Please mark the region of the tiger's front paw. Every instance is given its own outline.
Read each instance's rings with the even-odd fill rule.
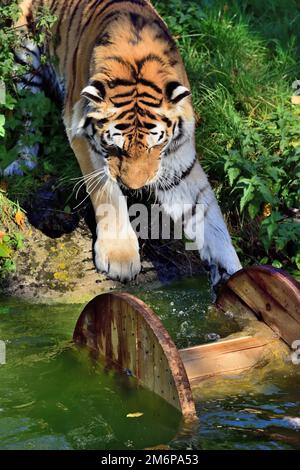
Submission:
[[[96,266],[99,271],[107,274],[111,278],[122,282],[132,280],[140,272],[141,268],[138,241],[134,232],[126,238],[112,240],[98,235],[98,237],[94,247],[95,253],[95,262]]]
[[[221,286],[226,283],[231,276],[234,272],[232,274],[222,267],[215,264],[210,264],[208,267],[211,283],[214,289],[216,290]]]
[[[216,250],[212,254],[212,250],[207,249],[207,251],[201,250],[202,260],[204,261],[204,265],[206,269],[209,273],[211,284],[215,291],[217,291],[221,285],[227,282],[230,277],[236,272],[243,268],[242,267],[238,257],[231,243],[224,243],[222,247],[221,246]]]

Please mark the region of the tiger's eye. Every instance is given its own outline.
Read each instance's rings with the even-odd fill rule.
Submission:
[[[105,119],[101,119],[96,121],[96,125],[100,128],[103,128],[104,124],[109,121],[107,120],[109,119],[103,118]]]

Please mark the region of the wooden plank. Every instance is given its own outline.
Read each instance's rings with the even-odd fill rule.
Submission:
[[[210,344],[197,346],[185,349],[179,351],[183,362],[186,369],[189,380],[192,385],[196,385],[208,378],[220,375],[235,375],[256,366],[263,358],[267,347],[275,340],[263,338],[258,338],[250,336],[220,341]]]
[[[179,353],[169,335],[158,318],[150,308],[140,300],[128,293],[111,293],[101,295],[92,300],[84,309],[76,325],[73,338],[76,343],[84,345],[96,352],[102,357],[107,365],[115,367],[122,372],[130,373],[137,378],[138,382],[163,398],[169,403],[181,411],[186,420],[193,420],[197,419],[189,381]]]
[[[125,325],[128,337],[128,353],[129,357],[128,370],[128,374],[132,374],[133,376],[137,377],[137,353],[136,340],[137,324],[137,320],[136,316],[129,305],[127,304],[125,309],[127,314],[126,316]]]
[[[256,266],[241,270],[229,279],[219,294],[217,301],[217,305],[223,309],[230,309],[231,305],[233,309],[237,300],[252,310],[259,319],[264,321],[272,330],[290,346],[292,345],[294,341],[300,339],[300,284],[288,274],[281,270],[268,266]]]

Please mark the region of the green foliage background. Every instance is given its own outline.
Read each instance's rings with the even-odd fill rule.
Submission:
[[[300,3],[296,0],[228,0],[169,0],[154,2],[176,39],[186,65],[192,88],[195,109],[199,117],[197,132],[197,146],[201,163],[209,175],[231,231],[235,245],[244,264],[267,263],[290,270],[294,275],[299,276],[300,264],[300,224],[297,218],[299,205],[300,149],[300,106],[291,104],[294,80],[300,80]],[[21,136],[24,142],[29,138],[42,144],[43,154],[36,170],[8,182],[7,195],[14,200],[24,201],[32,191],[41,184],[46,175],[64,179],[66,183],[80,172],[66,140],[58,109],[43,95],[18,94],[15,85],[16,75],[24,72],[23,67],[15,67],[12,51],[19,41],[17,33],[12,27],[12,21],[17,15],[16,1],[7,1],[0,8],[0,79],[6,83],[8,91],[6,101],[0,110],[0,167],[5,167],[17,154],[16,140]],[[24,109],[38,111],[33,113],[36,135],[30,137],[22,135],[22,113]],[[37,31],[38,40],[42,42],[53,21],[51,15],[43,11]]]

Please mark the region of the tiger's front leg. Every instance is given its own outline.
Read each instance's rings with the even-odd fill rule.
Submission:
[[[126,200],[117,183],[111,180],[103,178],[100,188],[96,183],[96,189],[88,189],[95,213],[97,228],[97,237],[94,247],[96,268],[101,272],[103,272],[113,279],[124,281],[133,279],[140,271],[141,267],[138,242],[137,237],[130,223]],[[101,172],[101,167],[96,168],[91,157],[89,148],[84,138],[74,138],[71,145],[81,168],[81,170],[87,181],[89,176],[98,168]]]
[[[191,166],[191,170],[186,177],[180,180],[175,180],[170,190],[158,191],[158,198],[166,212],[173,218],[175,222],[183,219],[184,225],[184,232],[189,239],[195,241],[201,258],[210,273],[211,281],[214,287],[223,282],[242,267],[234,248],[221,212],[212,189],[202,168],[195,159]]]
[[[97,225],[97,239],[94,246],[95,256],[95,263],[98,270],[106,273],[113,279],[124,281],[128,281],[134,279],[141,269],[138,240],[129,220],[126,200],[119,187],[116,183],[110,183],[111,187],[106,190],[97,192],[91,196],[94,207]]]

